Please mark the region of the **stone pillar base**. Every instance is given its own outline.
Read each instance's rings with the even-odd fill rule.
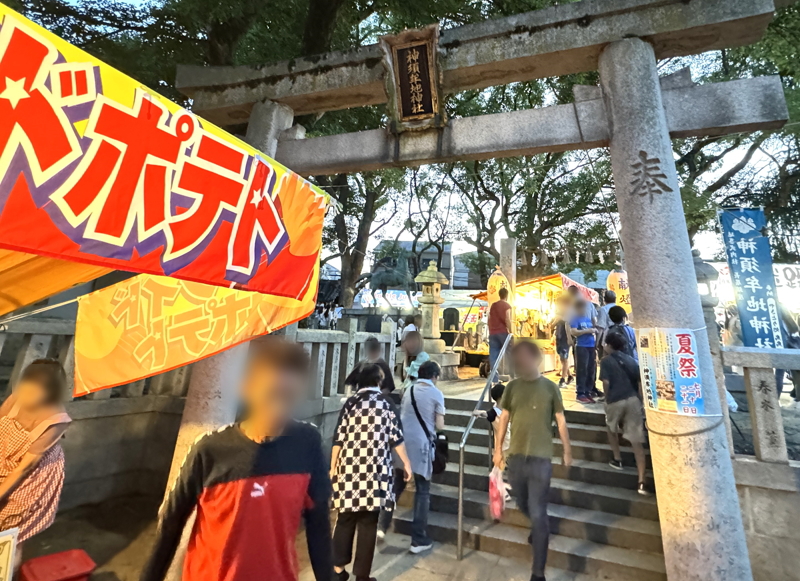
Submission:
[[[445,341],[441,339],[423,338],[423,349],[426,353],[431,354],[442,354],[446,352],[447,348]]]
[[[460,361],[460,357],[458,353],[449,352],[445,353],[432,353],[428,352],[431,360],[436,362],[441,366],[442,370],[440,380],[459,380],[458,369]]]

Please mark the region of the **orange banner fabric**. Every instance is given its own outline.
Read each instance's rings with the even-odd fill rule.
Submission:
[[[319,270],[317,265],[300,300],[197,283],[162,276],[141,275],[87,295],[79,301],[75,340],[75,372],[74,393],[76,397],[118,385],[126,384],[173,369],[212,355],[245,341],[268,333],[306,317],[315,307]]]

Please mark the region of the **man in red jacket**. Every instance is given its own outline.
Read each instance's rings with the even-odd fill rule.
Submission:
[[[311,564],[317,581],[330,581],[332,574],[331,540],[329,516],[330,482],[319,433],[313,425],[292,420],[292,411],[306,388],[308,357],[300,346],[269,338],[251,346],[251,354],[241,392],[245,413],[242,421],[203,436],[189,453],[161,511],[155,547],[140,581],[163,581],[177,547],[185,524],[193,509],[197,512],[183,568],[182,581],[251,581],[258,578],[276,581],[297,581],[298,563],[294,540],[304,519]]]

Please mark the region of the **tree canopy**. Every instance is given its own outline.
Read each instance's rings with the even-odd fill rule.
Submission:
[[[587,152],[550,153],[533,156],[314,178],[339,202],[341,212],[328,217],[324,240],[328,259],[341,258],[343,299],[349,305],[359,276],[368,259],[370,240],[404,237],[413,239],[415,254],[432,247],[442,250],[446,241],[465,240],[476,249],[464,261],[485,276],[499,259],[498,238],[517,237],[520,277],[580,266],[590,276],[595,269],[613,267],[619,252],[617,215],[609,160],[604,150]],[[11,0],[14,7],[62,37],[175,100],[191,105],[174,87],[176,64],[225,65],[262,64],[374,43],[379,36],[438,22],[446,28],[565,3],[557,0],[228,0],[153,0],[137,3],[115,0]],[[771,228],[776,259],[800,261],[800,125],[791,122],[784,130],[720,137],[679,140],[673,143],[690,237],[715,227],[717,208],[734,205],[764,205]],[[800,112],[800,7],[790,5],[781,9],[761,42],[750,46],[664,61],[659,65],[664,74],[691,65],[695,81],[705,83],[766,74],[781,75],[793,120]],[[596,72],[506,85],[447,96],[445,105],[450,119],[572,102],[575,84],[597,84]],[[380,127],[386,124],[385,107],[366,107],[298,119],[312,136]]]

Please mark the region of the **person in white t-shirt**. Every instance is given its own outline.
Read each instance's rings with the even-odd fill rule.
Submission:
[[[411,322],[403,328],[403,331],[401,337],[401,342],[404,341],[408,333],[414,331],[420,332],[422,324],[422,316],[418,314],[414,316]]]

